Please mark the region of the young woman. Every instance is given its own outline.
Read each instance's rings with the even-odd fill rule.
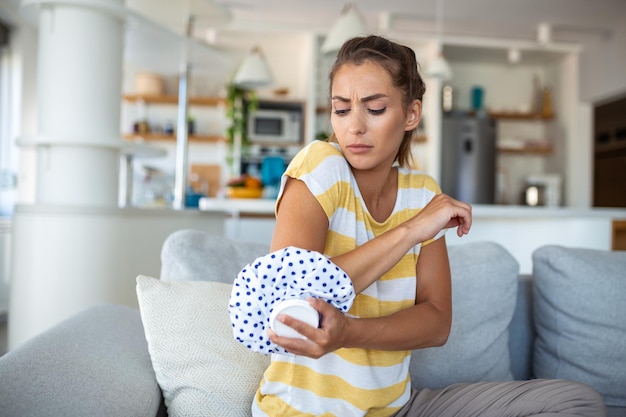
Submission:
[[[411,138],[420,120],[425,87],[412,50],[379,36],[351,39],[341,49],[330,74],[331,121],[334,132],[328,142],[318,141],[307,146],[293,159],[283,177],[277,207],[277,220],[271,246],[272,251],[291,246],[322,252],[345,271],[352,280],[357,296],[348,314],[343,314],[322,300],[310,299],[310,303],[321,315],[320,328],[314,328],[287,316],[278,319],[307,338],[285,338],[269,332],[272,341],[295,355],[274,355],[261,383],[252,406],[254,416],[392,416],[524,416],[541,414],[603,416],[603,403],[597,393],[583,385],[560,381],[517,382],[459,385],[442,390],[411,390],[408,368],[411,350],[443,345],[449,335],[452,315],[450,273],[444,231],[452,227],[460,237],[468,233],[471,226],[471,207],[442,193],[433,179],[409,168]]]

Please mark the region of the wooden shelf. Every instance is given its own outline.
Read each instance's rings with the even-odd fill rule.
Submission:
[[[154,133],[144,134],[136,134],[124,134],[122,138],[126,140],[141,141],[176,141],[176,135],[171,135]],[[211,143],[225,142],[228,140],[224,137],[219,135],[191,135],[187,138],[190,142]]]
[[[521,148],[498,148],[497,152],[501,154],[508,154],[531,155],[546,155],[553,154],[554,150],[553,146],[547,145],[539,145],[537,146],[528,146]]]
[[[331,109],[327,106],[316,106],[316,108],[315,110],[317,114],[324,113],[328,113],[330,110]]]
[[[540,113],[524,112],[506,112],[488,111],[486,115],[490,118],[498,120],[506,120],[529,121],[549,121],[555,118],[555,114],[549,114],[545,115]],[[476,115],[476,111],[467,111],[466,114],[472,116]]]
[[[498,119],[523,120],[533,120],[546,121],[554,119],[554,114],[546,115],[538,113],[532,113],[510,112],[488,112],[489,117],[494,119]]]
[[[125,94],[122,100],[132,103],[139,102],[143,102],[147,104],[178,104],[178,96],[172,95],[149,95]],[[189,97],[189,105],[210,106],[226,105],[227,100],[225,98],[217,97]]]

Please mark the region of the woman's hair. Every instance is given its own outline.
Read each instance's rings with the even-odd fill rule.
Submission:
[[[394,85],[402,92],[403,107],[405,112],[414,100],[421,100],[425,91],[425,85],[419,71],[414,51],[408,47],[391,41],[383,37],[371,35],[366,37],[356,37],[345,42],[339,51],[336,60],[329,73],[330,91],[332,91],[332,84],[336,73],[340,67],[346,64],[360,65],[366,62],[377,63],[388,72]],[[406,131],[396,157],[396,161],[401,166],[408,166],[411,159],[411,143],[415,130]],[[336,137],[334,133],[330,136],[329,141],[336,142]]]

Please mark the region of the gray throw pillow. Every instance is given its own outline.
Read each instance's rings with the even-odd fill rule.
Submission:
[[[161,270],[160,279],[166,281],[173,280],[188,281],[214,281],[232,284],[239,271],[247,264],[257,258],[269,253],[269,245],[253,242],[239,241],[230,239],[203,231],[191,229],[183,229],[174,232],[168,236],[163,245],[161,253]]]
[[[533,252],[533,270],[535,282],[534,305],[537,335],[534,347],[534,373],[537,378],[558,378],[574,380],[590,385],[602,394],[608,406],[626,406],[626,252],[615,252],[554,246],[544,246]]]
[[[519,264],[501,245],[488,242],[478,242],[448,247],[452,279],[453,318],[451,332],[447,342],[443,347],[439,347],[416,350],[412,352],[410,368],[413,388],[427,387],[434,389],[461,382],[499,381],[512,379],[508,344],[509,340],[508,327],[515,309],[518,284]]]

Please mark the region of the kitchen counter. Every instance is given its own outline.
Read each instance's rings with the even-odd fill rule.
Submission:
[[[579,208],[557,207],[535,207],[516,205],[473,205],[473,218],[543,218],[586,217],[626,219],[626,209],[612,208]],[[223,212],[231,215],[250,216],[265,216],[274,217],[275,209],[275,199],[242,199],[220,198],[203,198],[199,202],[200,211]]]
[[[211,212],[222,212],[230,215],[234,217],[260,217],[275,218],[275,200],[271,199],[255,198],[246,199],[226,198],[208,198],[206,197],[199,200],[199,210]]]
[[[613,223],[615,220],[626,219],[626,209],[602,208],[533,207],[523,206],[500,206],[478,205],[473,207],[473,225],[469,234],[460,238],[451,230],[445,233],[448,245],[455,245],[478,241],[492,241],[500,244],[512,254],[520,265],[520,273],[532,274],[532,253],[541,246],[553,245],[604,250],[612,250]]]
[[[539,206],[535,207],[516,205],[473,205],[473,214],[474,218],[517,218],[522,217],[539,218],[562,217],[597,217],[604,218],[608,217],[615,218],[626,218],[626,209],[612,208],[579,208],[557,207],[547,207]]]
[[[626,209],[608,208],[530,207],[526,206],[490,205],[473,205],[473,225],[469,234],[460,239],[452,229],[445,234],[448,245],[457,245],[477,241],[492,241],[501,245],[513,255],[520,265],[520,273],[532,273],[532,253],[541,246],[554,245],[606,250],[610,250],[612,245],[613,225],[614,220],[626,220]],[[257,241],[269,244],[275,223],[274,216],[275,201],[267,199],[224,199],[202,198],[200,202],[200,210],[226,213],[228,217],[225,226],[226,235],[232,238]]]

